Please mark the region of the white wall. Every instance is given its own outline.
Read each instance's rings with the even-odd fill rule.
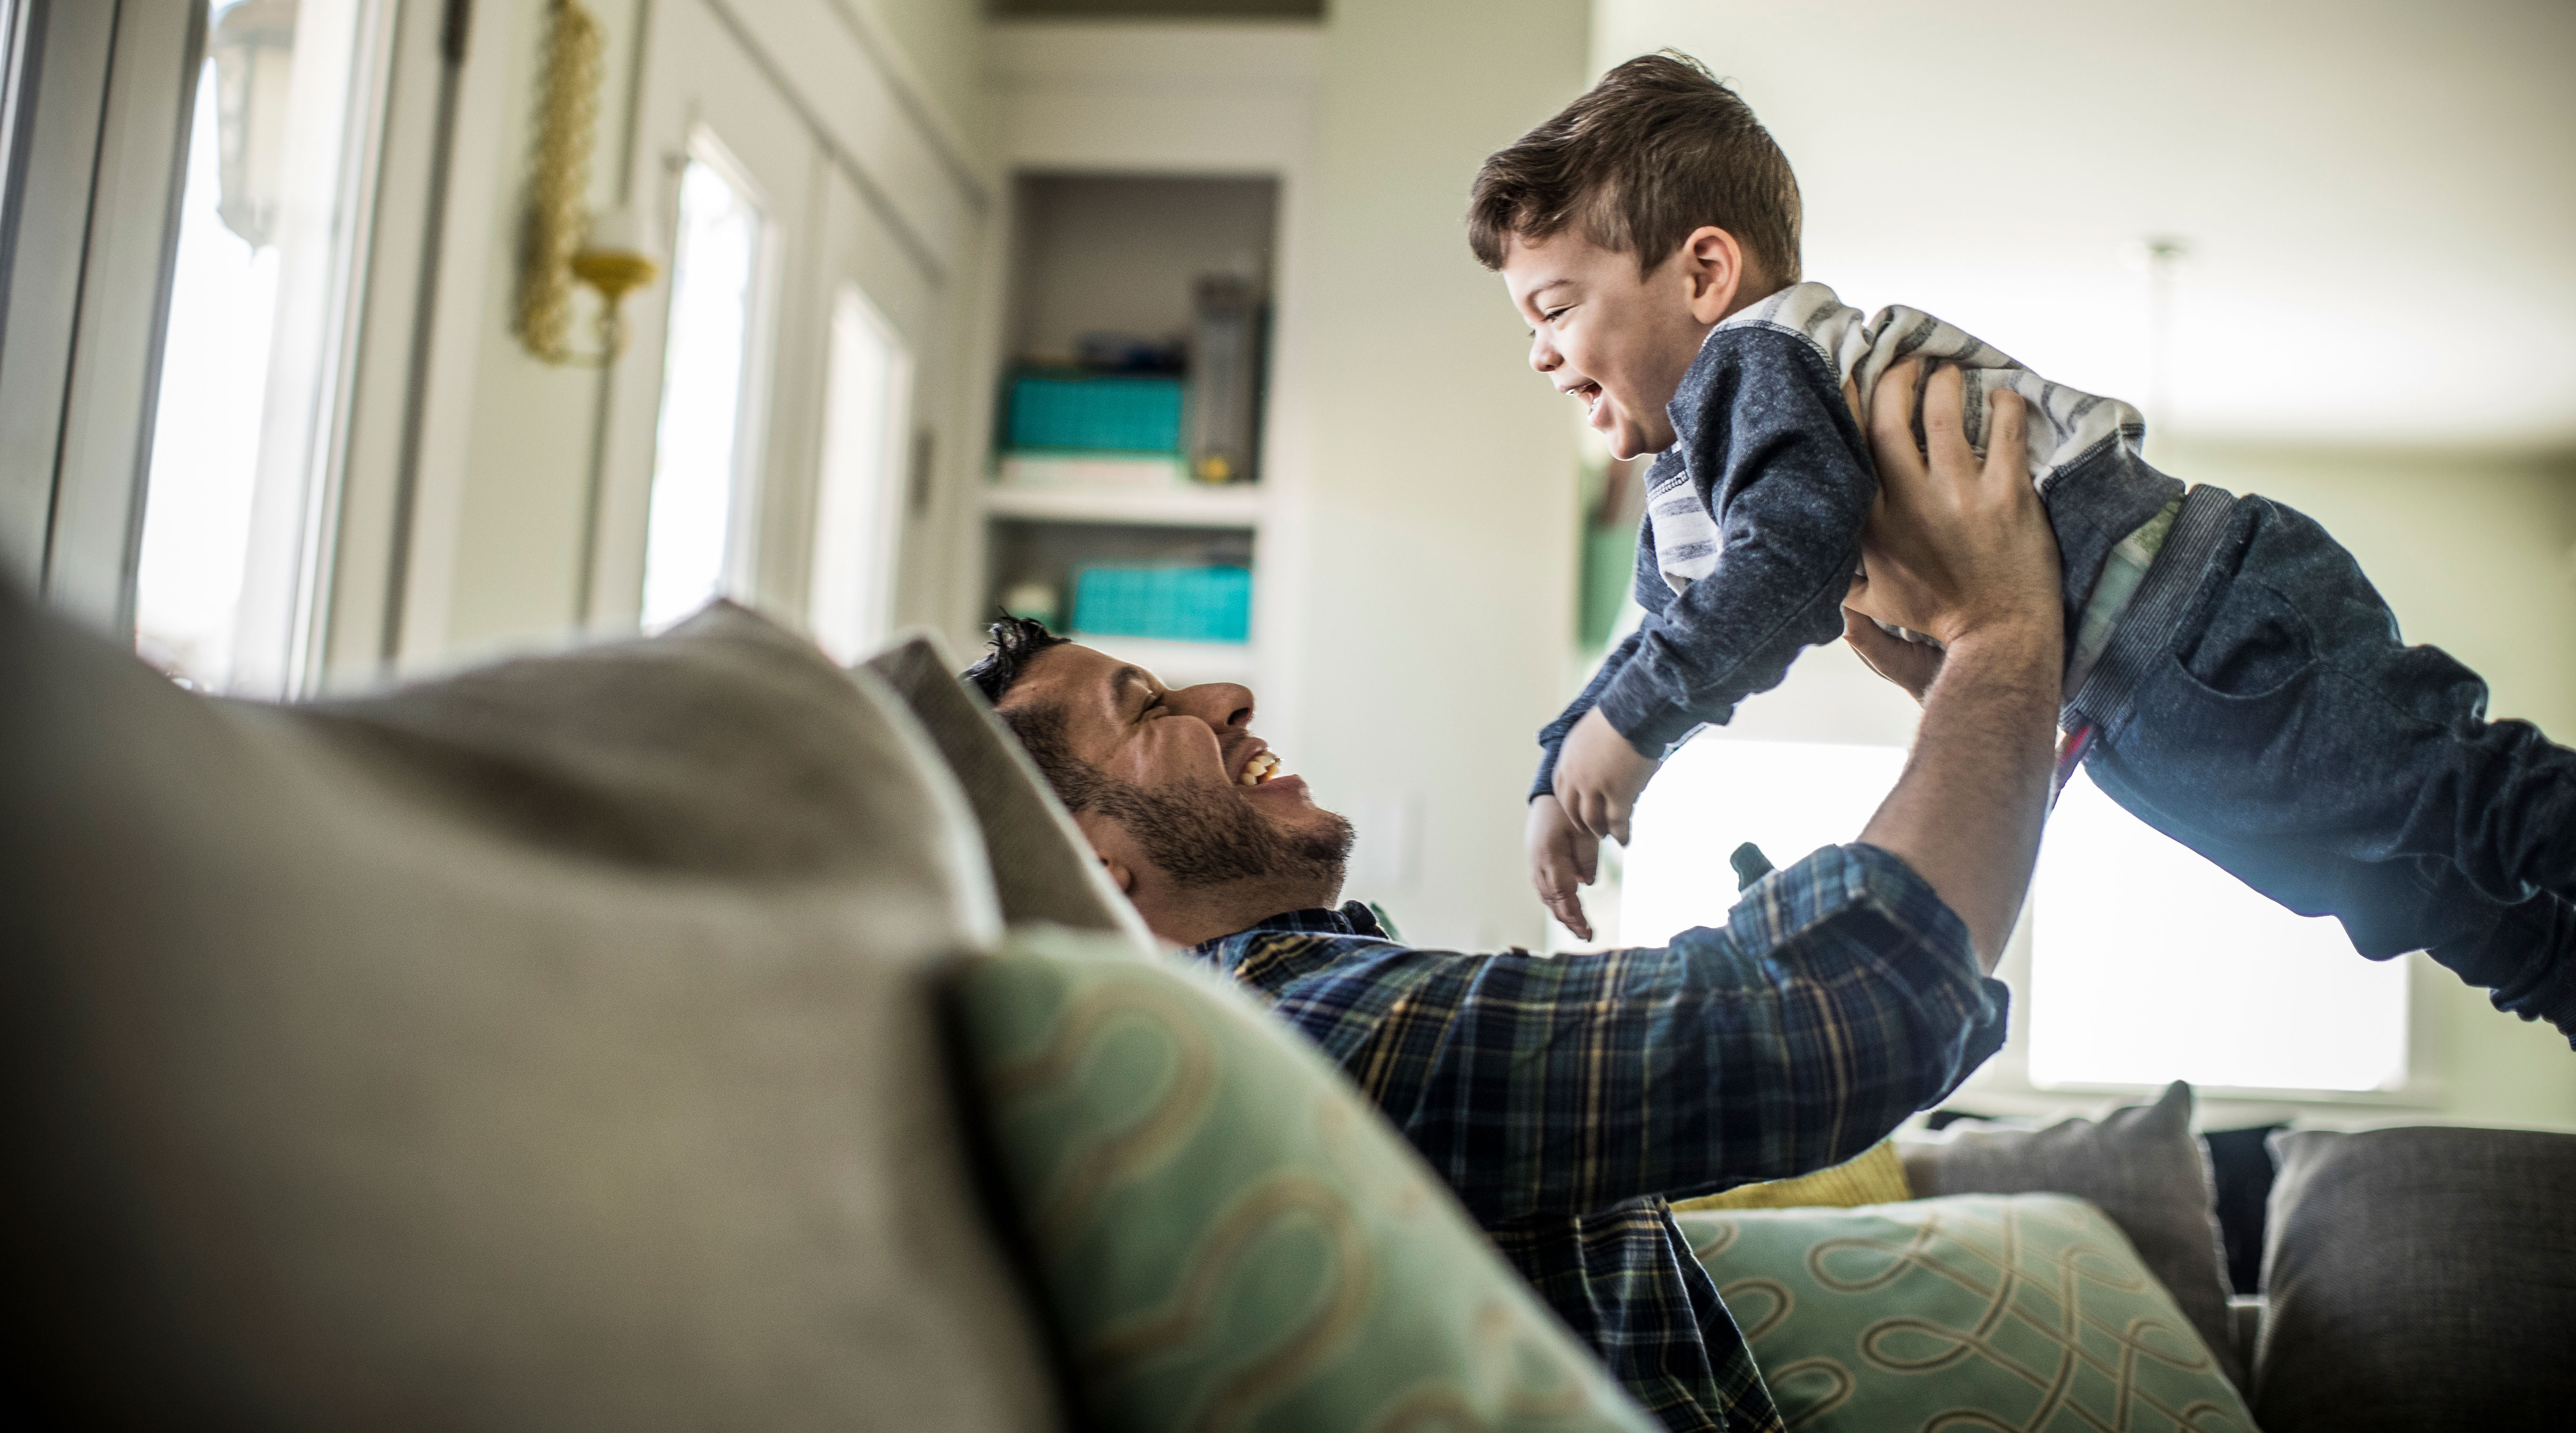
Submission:
[[[522,201],[548,7],[544,0],[479,0],[463,84],[448,213],[450,249],[442,275],[402,655],[403,667],[416,670],[573,635],[583,626],[603,378],[597,370],[546,365],[526,354],[513,330]],[[980,166],[984,113],[979,82],[982,23],[979,0],[821,0],[839,11],[867,53],[918,111],[907,118],[947,136],[968,167]],[[586,0],[607,37],[590,195],[594,211],[621,202],[640,29],[652,10],[640,0]],[[946,343],[919,377],[919,412],[926,423],[948,421],[960,380]],[[953,480],[915,522],[942,558],[956,546]],[[896,603],[899,619],[919,621],[938,610],[907,595]],[[667,282],[630,297],[633,309],[668,302]],[[961,272],[977,266],[979,234],[962,240]],[[941,460],[950,477],[964,466],[949,452]],[[919,571],[921,554],[905,553],[905,571]],[[631,196],[649,209],[660,195]]]
[[[513,332],[525,157],[532,139],[547,6],[539,0],[489,0],[477,7],[471,64],[480,105],[467,106],[451,192],[459,215],[479,219],[480,254],[460,255],[456,276],[442,295],[442,322],[471,321],[470,395],[462,405],[462,432],[444,435],[456,462],[423,490],[424,522],[406,660],[416,663],[569,634],[578,625],[589,516],[589,488],[603,375],[596,370],[546,365],[527,353]],[[590,6],[605,32],[599,139],[590,176],[593,209],[615,204],[642,6],[635,0],[598,0]],[[629,301],[652,302],[664,293],[658,285]]]
[[[1463,243],[1464,194],[1480,160],[1559,108],[1583,88],[1588,6],[1552,0],[1489,0],[1472,6],[1428,0],[1336,4],[1327,20],[1311,198],[1289,239],[1286,286],[1302,298],[1282,317],[1273,414],[1298,428],[1307,481],[1276,553],[1302,567],[1302,600],[1286,629],[1285,759],[1329,802],[1412,849],[1366,860],[1350,894],[1384,900],[1417,943],[1484,947],[1541,943],[1542,919],[1519,856],[1524,792],[1537,756],[1533,735],[1562,701],[1558,672],[1573,627],[1577,449],[1568,406],[1525,366],[1526,336],[1496,277],[1477,266]]]

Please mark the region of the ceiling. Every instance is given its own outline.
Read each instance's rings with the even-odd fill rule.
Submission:
[[[2156,405],[2164,438],[2552,450],[2576,447],[2576,2],[2537,0],[2072,3],[1975,9],[1891,0],[1784,5],[1733,0],[1594,0],[1595,68],[1665,45],[1691,52],[1735,82],[1788,152],[1806,195],[1806,272],[1864,308],[1901,301],[1953,320],[2055,378]],[[2133,252],[2145,236],[2179,236],[2190,249],[2173,271],[2169,358],[2154,382],[2148,274]]]

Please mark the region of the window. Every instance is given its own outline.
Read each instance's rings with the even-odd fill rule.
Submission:
[[[2158,1084],[2178,1077],[2208,1087],[2342,1091],[2393,1090],[2407,1077],[2407,962],[2363,960],[2332,918],[2301,918],[2131,816],[2079,773],[2052,814],[2034,891],[2029,1070],[2034,1084]]]
[[[1752,840],[1776,866],[1788,864],[1823,846],[1855,840],[1902,770],[1905,752],[1890,746],[1743,740],[1703,733],[1672,755],[1647,789],[1632,819],[1633,844],[1625,854],[1619,908],[1619,942],[1624,945],[1661,945],[1682,929],[1723,923],[1736,898],[1737,882],[1728,858],[1740,843]]]
[[[646,630],[665,628],[725,591],[740,565],[733,554],[746,537],[738,496],[746,489],[757,426],[744,423],[765,219],[747,186],[703,139],[682,176],[662,392],[650,493],[641,616]]]
[[[136,645],[145,657],[179,680],[205,689],[281,697],[302,690],[321,584],[336,462],[336,432],[364,206],[350,141],[364,134],[360,58],[376,14],[369,0],[243,0],[215,9],[193,118],[136,579]]]
[[[2362,960],[2331,918],[2302,919],[2128,814],[2079,773],[2051,815],[2036,875],[2030,921],[2028,1080],[2037,1087],[2154,1086],[2179,1077],[2215,1089],[2360,1092],[2399,1089],[2407,1078],[2407,962]],[[1653,946],[1690,927],[1721,923],[1737,895],[1728,855],[1747,839],[1784,866],[1821,846],[1854,840],[1903,769],[1897,747],[1744,740],[1702,735],[1673,755],[1640,800],[1621,879],[1617,943]]]
[[[905,456],[911,363],[899,339],[855,286],[841,289],[833,315],[808,617],[815,641],[838,660],[853,663],[883,640],[887,629],[895,533]]]

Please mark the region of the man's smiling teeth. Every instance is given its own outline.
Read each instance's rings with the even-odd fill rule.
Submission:
[[[1281,764],[1275,753],[1264,751],[1248,762],[1238,780],[1239,784],[1247,787],[1259,785],[1279,774]]]

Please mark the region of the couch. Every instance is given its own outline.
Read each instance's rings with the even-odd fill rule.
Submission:
[[[2576,1274],[2576,1135],[2448,1127],[2276,1132],[2269,1141],[2276,1169],[2264,1223],[2261,1293],[2231,1295],[2221,1251],[2206,1150],[2191,1132],[2192,1090],[2179,1082],[2154,1101],[2037,1130],[1973,1120],[1899,1142],[1911,1191],[1921,1197],[2061,1191],[2090,1199],[2117,1224],[2241,1389],[2266,1433],[2323,1430],[2551,1429],[2567,1427],[2576,1398]]]
[[[904,643],[853,673],[749,612],[721,604],[666,636],[504,663],[364,697],[279,708],[201,699],[0,590],[0,1066],[17,1120],[0,1156],[0,1418],[39,1427],[866,1427],[974,1431],[1165,1425],[1099,1416],[1006,1176],[958,1038],[957,988],[1018,930],[1068,931],[1115,957],[1150,962],[1150,942],[1026,762],[928,643]],[[1965,1129],[1905,1153],[1919,1195],[2068,1187],[2105,1208],[2253,1399],[2266,1427],[2516,1427],[2576,1405],[2567,1348],[2576,1154],[2557,1138],[2443,1130],[2283,1137],[2264,1318],[2227,1307],[2184,1098],[2071,1133]],[[1381,1149],[1369,1172],[1421,1242],[1468,1226]],[[1635,1428],[1635,1418],[1582,1391],[1519,1405],[1513,1427]],[[1327,1144],[1397,1140],[1350,1124],[1347,1095],[1323,1100]],[[1476,1306],[1474,1330],[1505,1329],[1529,1301],[1498,1293]],[[1543,1365],[1546,1338],[1515,1338],[1514,1368]]]

